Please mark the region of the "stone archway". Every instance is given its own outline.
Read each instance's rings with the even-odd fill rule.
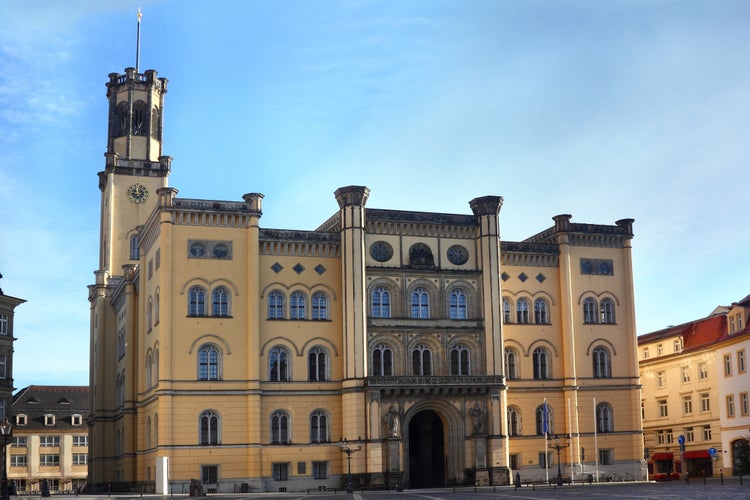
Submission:
[[[411,418],[408,429],[409,485],[413,488],[444,486],[446,479],[446,434],[443,423],[439,416],[433,410],[422,410]]]

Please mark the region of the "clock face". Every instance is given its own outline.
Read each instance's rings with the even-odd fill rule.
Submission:
[[[140,184],[138,183],[132,185],[128,188],[127,195],[131,202],[139,204],[145,202],[147,199],[149,194],[147,188]]]

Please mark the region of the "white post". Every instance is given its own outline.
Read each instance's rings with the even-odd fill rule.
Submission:
[[[598,465],[599,467],[598,454],[598,449],[597,426],[596,403],[596,399],[594,396],[593,401],[593,406],[594,412],[593,410],[594,422],[594,434],[595,456],[595,463],[596,481],[599,482],[599,472]]]
[[[570,398],[567,398],[568,421],[569,437],[569,465],[571,476],[571,481],[574,482],[575,480],[575,472],[573,458],[574,457],[573,450],[574,443],[572,437],[572,430],[571,409],[571,405]]]
[[[542,422],[544,434],[545,452],[545,465],[546,481],[549,485],[549,465],[548,442],[549,420],[547,402],[546,396],[544,399],[543,414],[543,422]]]
[[[168,495],[172,492],[169,491],[168,472],[168,457],[156,457],[155,477],[155,494]]]

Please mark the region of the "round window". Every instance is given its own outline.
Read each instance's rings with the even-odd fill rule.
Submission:
[[[380,242],[373,243],[370,248],[370,254],[373,259],[379,262],[385,262],[391,259],[393,255],[393,248],[387,242],[379,241]]]
[[[468,260],[468,251],[462,246],[458,245],[454,245],[449,248],[447,254],[449,261],[455,265],[460,265],[465,264]]]

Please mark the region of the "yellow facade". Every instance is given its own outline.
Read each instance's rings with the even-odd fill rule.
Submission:
[[[274,491],[339,486],[351,477],[357,484],[421,486],[463,483],[504,484],[518,471],[526,481],[556,475],[557,456],[541,467],[546,437],[535,425],[536,413],[546,398],[558,442],[571,442],[560,458],[567,478],[590,474],[639,478],[644,471],[630,253],[633,221],[626,219],[610,226],[571,223],[571,216],[556,216],[554,226],[519,243],[500,242],[499,219],[502,197],[489,195],[469,201],[471,215],[411,212],[366,208],[370,190],[362,186],[341,187],[334,194],[340,209],[313,232],[261,228],[263,194],[248,193],[239,201],[183,199],[167,183],[171,159],[123,147],[139,133],[154,138],[153,120],[140,129],[110,125],[110,140],[102,183],[102,259],[90,292],[92,315],[92,416],[90,478],[94,486],[112,482],[119,488],[132,488],[134,483],[159,491],[165,479],[156,463],[166,456],[169,490],[186,493],[191,478],[200,478],[207,489],[221,491]],[[110,117],[116,117],[119,102],[159,102],[159,120],[167,81],[127,72],[109,77]],[[150,141],[150,151],[161,153],[160,141]],[[584,302],[595,306],[584,319]],[[503,300],[513,305],[506,319]],[[516,314],[526,300],[527,316]],[[510,430],[509,406],[516,412]]]

